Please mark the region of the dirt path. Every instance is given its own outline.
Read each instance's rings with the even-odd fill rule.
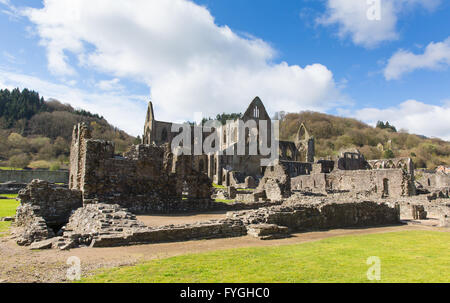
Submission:
[[[294,244],[315,241],[322,239],[339,236],[368,234],[414,230],[430,230],[450,232],[450,229],[439,228],[421,225],[404,225],[396,226],[360,229],[342,229],[294,234],[292,238],[268,241],[263,241],[250,237],[246,237],[206,240],[171,243],[154,244],[112,248],[79,248],[68,251],[51,250],[35,251],[16,245],[14,241],[6,238],[0,238],[0,282],[64,282],[67,269],[70,266],[65,263],[69,257],[75,256],[81,259],[82,275],[87,275],[100,268],[107,268],[128,265],[159,258],[165,258],[179,255],[243,247],[262,247]]]
[[[138,220],[139,220],[145,224],[150,227],[159,226],[169,225],[190,224],[198,222],[202,222],[212,220],[218,220],[226,218],[227,211],[217,211],[219,212],[214,212],[199,214],[185,215],[187,214],[173,215],[155,215],[137,216]]]

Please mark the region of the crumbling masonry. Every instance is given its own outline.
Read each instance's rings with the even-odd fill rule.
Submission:
[[[293,232],[333,228],[374,226],[400,223],[400,215],[420,221],[430,216],[439,217],[441,226],[449,226],[449,197],[450,177],[443,171],[437,175],[420,171],[416,181],[413,163],[410,158],[386,159],[366,161],[358,151],[344,151],[337,159],[314,159],[314,139],[308,132],[305,125],[301,124],[295,142],[280,141],[279,161],[272,167],[260,167],[261,156],[177,155],[169,146],[174,135],[169,132],[171,123],[155,121],[151,102],[145,126],[144,144],[135,145],[122,155],[115,155],[113,142],[92,139],[87,125],[79,124],[74,127],[71,149],[69,188],[62,188],[44,181],[35,180],[19,192],[20,205],[17,210],[13,232],[18,244],[40,249],[51,248],[69,249],[79,246],[101,247],[242,236],[250,235],[264,240],[287,237]],[[230,210],[226,219],[173,226],[148,227],[136,218],[137,214],[199,213],[213,210]],[[244,119],[265,119],[269,117],[260,99],[255,98],[244,115]],[[215,198],[237,200],[231,204],[215,202]],[[224,189],[212,187],[213,181],[225,185]],[[229,141],[223,140],[223,149],[227,148]],[[237,138],[232,132],[228,137]]]

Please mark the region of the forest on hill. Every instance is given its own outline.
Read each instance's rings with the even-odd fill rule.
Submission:
[[[103,117],[81,109],[75,109],[71,106],[52,99],[46,101],[37,92],[26,89],[20,90],[16,88],[12,90],[0,89],[0,167],[33,168],[50,169],[54,170],[67,167],[69,160],[71,138],[74,125],[81,122],[87,123],[92,129],[94,138],[115,141],[117,154],[125,151],[128,146],[135,142],[135,138],[109,124]]]
[[[354,148],[358,149],[368,160],[373,159],[403,157],[411,157],[415,164],[416,168],[424,168],[433,169],[441,165],[450,166],[450,142],[435,138],[428,138],[419,135],[411,134],[404,130],[398,130],[387,122],[379,121],[376,127],[372,127],[362,122],[355,119],[338,117],[322,113],[305,111],[307,112],[282,114],[277,113],[275,118],[280,120],[280,137],[284,140],[294,140],[300,125],[304,123],[310,134],[314,136],[316,140],[315,150],[317,158],[325,158],[337,156],[341,150],[345,149]]]

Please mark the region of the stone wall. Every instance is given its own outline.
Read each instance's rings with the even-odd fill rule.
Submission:
[[[415,188],[411,176],[405,171],[401,169],[379,169],[375,170],[355,170],[351,171],[339,170],[335,170],[329,174],[320,173],[292,178],[291,185],[293,190],[308,190],[320,192],[347,191],[372,195],[379,197],[395,197],[410,196],[415,194]]]
[[[341,156],[337,161],[337,168],[341,170],[357,170],[366,169],[367,165],[363,155],[358,152],[343,152]]]
[[[71,190],[56,186],[46,181],[38,180],[33,180],[26,188],[19,191],[18,198],[20,199],[21,203],[17,211],[16,218],[17,222],[21,221],[22,208],[29,205],[39,207],[39,214],[45,221],[48,227],[56,229],[60,228],[67,223],[70,216],[73,211],[82,206],[82,201],[81,192],[77,190]]]
[[[430,171],[422,170],[418,170],[416,174],[416,180],[425,188],[430,190],[431,189],[441,188],[446,187],[450,187],[450,175],[446,174],[446,173]]]
[[[84,204],[97,203],[117,204],[135,213],[157,213],[180,212],[210,208],[211,204],[212,182],[207,175],[196,170],[198,160],[196,156],[174,155],[168,145],[161,146],[151,145],[135,145],[121,157],[114,156],[114,145],[110,142],[90,139],[89,130],[83,125],[79,125],[74,128],[74,134],[71,151],[71,165],[70,188],[82,191]]]
[[[380,197],[395,197],[410,196],[415,194],[414,185],[410,175],[405,171],[401,169],[381,169],[377,170],[355,171],[335,171],[327,176],[327,184],[330,190],[346,190],[370,194]]]
[[[79,246],[106,247],[178,241],[186,241],[196,239],[204,239],[234,237],[243,236],[249,234],[264,239],[269,239],[289,236],[289,232],[333,228],[371,226],[390,224],[395,224],[399,222],[399,208],[367,201],[350,203],[340,203],[330,202],[311,204],[300,203],[296,201],[289,201],[282,205],[248,211],[232,212],[227,214],[227,219],[202,222],[191,224],[175,225],[155,227],[148,227],[136,219],[135,215],[117,205],[103,203],[86,205],[74,212],[64,230],[63,238],[57,239],[56,246],[62,249],[68,249]]]
[[[277,206],[249,211],[233,212],[228,214],[228,218],[240,220],[246,225],[257,224],[273,224],[287,227],[292,231],[297,231],[351,227],[374,226],[382,225],[395,224],[400,223],[400,211],[398,206],[390,205],[383,203],[377,203],[369,201],[359,201],[344,203],[339,203],[331,201],[310,204],[292,200],[280,206]]]
[[[0,170],[0,183],[6,183],[4,182],[14,181],[20,183],[28,183],[35,179],[44,180],[53,183],[62,183],[67,184],[69,180],[69,171],[59,171],[37,170],[21,170],[23,171],[15,170]]]
[[[163,226],[155,228],[146,227],[142,222],[138,221],[134,215],[118,205],[104,204],[98,204],[86,205],[82,208],[78,209],[71,217],[69,222],[66,227],[63,238],[58,245],[61,249],[66,249],[82,245],[88,245],[92,247],[107,247],[153,243],[179,241],[185,241],[195,239],[203,239],[232,237],[245,235],[247,231],[242,222],[235,220],[216,220],[199,223],[180,225]]]
[[[42,241],[55,236],[55,232],[47,226],[45,219],[41,216],[40,211],[40,206],[36,205],[28,204],[21,204],[17,209],[16,213],[16,217],[13,230],[12,231],[13,236],[16,238],[16,242],[20,245],[29,245],[35,242]]]
[[[8,181],[10,182],[2,183],[0,185],[0,194],[14,194],[18,193],[21,189],[25,188],[27,185],[26,183],[20,183],[14,182]]]
[[[305,175],[299,176],[291,179],[291,186],[292,190],[302,190],[320,192],[325,193],[327,189],[326,176],[326,174],[322,173],[315,173],[317,174]]]
[[[312,163],[308,163],[289,161],[280,161],[280,162],[285,168],[285,169],[291,178],[301,175],[309,175],[312,170]]]
[[[290,197],[291,193],[291,179],[289,174],[285,166],[282,163],[266,168],[264,176],[261,180],[255,192],[256,195],[263,193],[262,196],[265,196],[268,200],[273,201],[279,201]]]
[[[372,160],[368,160],[367,162],[368,168],[373,169],[402,169],[404,170],[411,175],[414,176],[414,166],[413,162],[411,158],[404,157],[402,158],[382,159]]]
[[[427,214],[427,218],[431,218],[438,219],[443,215],[450,216],[450,200],[447,198],[438,198],[434,200],[429,201],[426,195],[419,195],[421,196],[416,196],[412,199],[404,197],[399,199],[388,199],[390,202],[394,201],[400,205],[401,215],[402,219],[411,219],[413,211],[413,207],[417,206],[421,206]]]

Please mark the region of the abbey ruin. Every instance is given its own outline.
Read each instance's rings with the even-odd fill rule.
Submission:
[[[335,159],[317,159],[314,154],[315,144],[305,125],[300,124],[295,142],[270,140],[269,145],[278,144],[278,159],[272,166],[261,166],[262,155],[231,155],[221,152],[238,143],[243,138],[247,144],[250,134],[259,134],[259,129],[245,129],[241,134],[237,124],[222,126],[217,152],[197,155],[178,154],[171,145],[177,133],[172,132],[173,123],[156,121],[152,103],[149,103],[142,144],[132,146],[123,155],[115,155],[113,142],[92,139],[89,128],[82,123],[74,127],[71,147],[69,189],[43,181],[35,180],[19,193],[21,203],[17,210],[14,226],[14,236],[18,244],[40,249],[47,248],[69,249],[79,246],[100,247],[227,237],[254,236],[263,239],[287,237],[292,233],[308,230],[400,224],[402,219],[421,220],[430,217],[436,218],[441,226],[448,226],[450,205],[449,195],[450,177],[445,171],[433,174],[426,172],[416,173],[411,158],[367,160],[356,150],[345,151]],[[156,214],[182,214],[207,212],[226,211],[223,219],[178,225],[148,226],[138,219],[137,215]],[[261,99],[254,98],[242,118],[243,122],[265,120],[272,123]]]

